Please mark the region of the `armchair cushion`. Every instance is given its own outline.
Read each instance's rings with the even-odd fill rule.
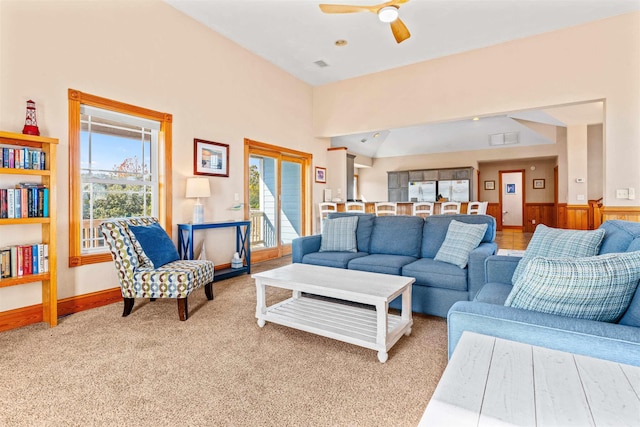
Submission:
[[[163,228],[157,223],[153,223],[145,226],[139,226],[129,225],[129,228],[142,248],[143,251],[150,260],[154,268],[158,268],[168,263],[179,260],[179,255],[173,243]]]
[[[214,277],[214,263],[207,260],[177,260],[156,268],[146,267],[140,267],[133,274],[133,284],[132,288],[126,292],[123,289],[123,296],[131,298],[138,297],[163,298],[185,298],[195,289],[213,281]]]

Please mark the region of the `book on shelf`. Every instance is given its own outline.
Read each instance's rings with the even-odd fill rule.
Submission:
[[[0,248],[0,278],[18,277],[27,275],[40,274],[48,272],[48,244],[41,243],[30,245],[16,245],[8,247]]]
[[[11,252],[10,248],[0,248],[0,278],[7,278],[11,277]]]
[[[4,189],[0,189],[0,218],[21,218],[44,217],[49,217],[49,189],[42,184],[24,183],[20,183],[14,188]]]
[[[6,168],[38,170],[45,170],[46,159],[46,153],[39,150],[35,150],[27,148],[22,148],[0,147],[0,167]]]
[[[15,218],[15,190],[11,188],[7,189],[7,194],[8,214],[8,218]]]
[[[0,189],[0,218],[8,218],[8,214],[7,195],[7,189]]]

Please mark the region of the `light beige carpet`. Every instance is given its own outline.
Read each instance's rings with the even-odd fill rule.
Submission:
[[[190,316],[186,322],[179,322],[176,300],[137,300],[131,316],[121,318],[122,302],[61,318],[59,326],[50,329],[41,323],[0,333],[0,425],[5,426],[125,426],[224,426],[416,426],[446,365],[446,324],[445,319],[415,315],[412,335],[403,338],[390,350],[388,362],[380,364],[374,351],[269,323],[261,330],[255,320],[255,284],[248,275],[214,284],[215,300],[207,301],[201,289],[189,298]],[[254,273],[290,262],[286,260],[254,264]],[[269,303],[289,296],[282,290],[268,292]]]

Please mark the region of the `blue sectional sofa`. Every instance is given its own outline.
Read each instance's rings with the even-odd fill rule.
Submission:
[[[358,215],[356,234],[357,244],[357,252],[320,252],[322,235],[305,236],[294,240],[292,246],[292,262],[302,263],[414,277],[416,280],[412,288],[412,311],[425,314],[446,317],[449,308],[457,301],[469,301],[485,283],[484,262],[487,257],[496,253],[497,247],[495,240],[496,223],[493,217],[485,215],[436,215],[425,218],[413,216],[376,216],[371,214],[333,213],[328,218],[336,218]],[[433,260],[445,239],[450,224],[453,219],[469,224],[487,224],[487,228],[479,246],[470,252],[468,265],[464,268],[445,262]],[[394,308],[401,308],[401,301],[399,297],[389,305]]]
[[[633,365],[640,366],[640,290],[636,289],[630,305],[620,320],[616,323],[579,319],[507,306],[503,305],[512,289],[512,276],[521,258],[504,256],[492,256],[486,259],[486,283],[472,301],[458,302],[453,305],[448,314],[448,349],[451,356],[463,332],[468,331],[544,347]],[[605,234],[599,249],[599,254],[620,253],[640,251],[640,223],[617,220],[611,220],[601,224]]]

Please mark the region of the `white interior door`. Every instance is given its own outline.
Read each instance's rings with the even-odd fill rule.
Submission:
[[[501,190],[502,208],[502,223],[503,227],[523,227],[523,202],[524,198],[523,173],[519,172],[501,172],[501,180],[502,186]]]

